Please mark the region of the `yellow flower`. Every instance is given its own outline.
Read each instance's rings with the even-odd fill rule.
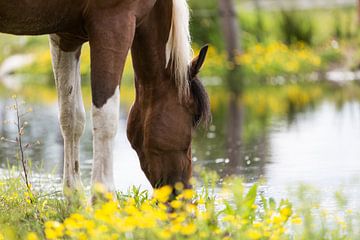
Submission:
[[[66,229],[76,229],[80,227],[78,224],[78,222],[73,219],[69,218],[67,218],[66,220],[65,218],[64,225]],[[51,225],[50,227],[46,227],[50,229],[51,229]]]
[[[191,235],[195,233],[197,229],[195,224],[191,223],[189,224],[188,224],[182,227],[180,231],[182,233],[180,234],[187,235]]]
[[[269,238],[272,234],[271,230],[265,230],[263,233],[264,237],[268,238],[268,236]]]
[[[36,233],[32,232],[30,232],[29,234],[28,232],[26,239],[29,240],[38,240],[38,237]],[[1,236],[0,238],[1,240]]]
[[[347,214],[351,215],[353,212],[353,210],[351,209],[347,209],[346,211],[346,215]]]
[[[149,216],[143,216],[139,218],[141,219],[138,219],[138,221],[137,226],[143,229],[151,229],[155,227],[156,227],[156,222],[157,224],[155,217],[154,219],[152,215],[147,215]]]
[[[45,235],[47,239],[57,239],[57,235],[55,231],[52,229],[50,229],[46,228],[45,231]]]
[[[300,217],[296,217],[296,218],[291,219],[291,222],[296,225],[298,225],[302,224],[302,219]]]
[[[126,206],[124,210],[127,214],[132,215],[140,214],[139,210],[134,206],[129,205],[131,206]]]
[[[77,237],[78,240],[87,240],[88,238],[88,236],[84,233],[79,233],[79,235]]]
[[[172,233],[177,233],[181,230],[182,226],[179,224],[172,224],[170,230]]]
[[[224,222],[229,222],[227,223],[235,224],[236,222],[235,216],[233,215],[226,215],[223,219]]]
[[[165,186],[159,189],[154,190],[154,198],[159,201],[161,202],[165,202],[168,201],[171,194],[173,190],[170,186]]]
[[[263,223],[261,222],[254,222],[253,225],[255,228],[259,228],[263,227]]]
[[[192,214],[190,213],[195,213],[197,211],[197,207],[193,204],[186,204],[185,208],[186,210],[186,212]]]
[[[114,233],[112,235],[111,233],[110,239],[115,240],[121,239],[120,238],[120,236],[118,234]]]
[[[240,222],[241,225],[245,225],[249,223],[249,220],[245,219],[242,219]]]
[[[56,239],[62,237],[64,233],[64,225],[58,222],[54,221],[49,221],[45,223],[45,232],[46,238],[51,239]]]
[[[175,200],[170,203],[170,204],[172,208],[177,209],[181,208],[182,206],[182,202],[178,200]]]
[[[186,218],[186,214],[184,213],[180,213],[180,215],[179,213],[173,221],[175,223],[180,223],[178,224],[185,222]]]
[[[213,231],[214,234],[219,235],[222,233],[221,229],[217,227],[217,229],[216,227]]]
[[[201,220],[209,220],[210,218],[210,213],[208,212],[201,212],[198,214],[198,218]]]
[[[129,232],[133,230],[135,228],[129,224],[122,219],[114,223],[114,226],[116,230],[122,233]]]
[[[162,239],[168,239],[172,236],[171,231],[167,230],[162,230],[158,232],[158,236]]]
[[[175,184],[175,189],[178,191],[183,191],[184,187],[184,184],[180,182],[179,182]]]
[[[252,229],[248,231],[247,234],[247,235],[250,239],[255,240],[260,239],[262,236],[260,232],[256,230],[252,230]]]
[[[168,220],[169,215],[168,215],[166,211],[157,210],[157,209],[155,210],[154,208],[152,215],[153,213],[153,217],[158,220],[160,221],[164,221]]]
[[[114,199],[114,194],[110,192],[109,192],[105,194],[105,198],[109,201],[113,201]]]
[[[85,219],[84,216],[80,215],[82,214],[75,213],[73,214],[69,217],[76,221],[83,221]]]
[[[95,228],[95,224],[94,222],[89,220],[85,220],[84,222],[84,226],[87,231],[89,232],[93,229]]]
[[[200,233],[200,237],[203,238],[208,238],[209,237],[209,233],[205,231],[201,231]]]
[[[270,240],[279,240],[280,238],[278,234],[273,234],[270,238]]]
[[[283,218],[280,216],[274,216],[272,220],[274,224],[282,224],[283,222]]]
[[[97,230],[101,233],[105,233],[109,231],[108,227],[105,225],[100,225]]]
[[[292,209],[289,207],[285,207],[280,209],[280,213],[283,217],[287,218],[291,216],[292,214]]]

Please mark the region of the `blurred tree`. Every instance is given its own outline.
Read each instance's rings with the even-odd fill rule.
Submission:
[[[360,26],[360,0],[358,0],[357,3],[358,7],[357,5],[358,15],[358,23]]]
[[[221,28],[223,34],[223,38],[228,57],[229,67],[229,71],[227,79],[227,83],[231,92],[237,97],[238,97],[241,92],[242,84],[243,80],[241,75],[240,66],[238,63],[237,58],[242,52],[241,43],[240,28],[236,13],[235,6],[233,0],[218,0]]]
[[[222,39],[221,34],[219,34],[220,28],[218,11],[217,4],[217,0],[190,0],[189,4],[192,10],[191,25],[191,33],[194,43],[200,46],[206,44],[210,44],[220,50],[224,48],[223,40]]]
[[[236,173],[236,166],[241,165],[241,149],[242,139],[243,113],[243,108],[240,103],[240,100],[242,88],[242,79],[240,66],[236,60],[238,55],[241,54],[240,33],[240,29],[236,14],[235,6],[233,0],[218,0],[219,11],[220,15],[221,28],[223,32],[225,47],[227,51],[229,66],[229,70],[227,76],[227,84],[229,88],[230,97],[229,100],[229,112],[227,130],[228,157],[233,168],[234,173]]]
[[[300,42],[307,43],[305,44],[311,45],[313,41],[314,34],[315,32],[313,23],[310,16],[296,10],[282,10],[280,16],[280,20],[279,24],[282,37],[284,42],[288,45],[294,44]]]
[[[228,55],[228,60],[236,66],[236,57],[241,51],[240,40],[239,42],[240,36],[239,25],[237,20],[235,6],[233,0],[218,0],[220,14],[221,26],[224,35],[225,45]]]
[[[262,42],[264,39],[264,25],[262,17],[260,12],[261,12],[260,4],[259,0],[253,0],[255,9],[256,11],[256,30],[258,31],[255,31],[256,38],[258,42]]]

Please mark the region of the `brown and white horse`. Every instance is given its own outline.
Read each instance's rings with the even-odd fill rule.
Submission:
[[[50,43],[60,111],[60,123],[64,141],[64,189],[82,189],[79,165],[79,142],[84,130],[85,120],[85,112],[82,100],[79,61],[82,43],[89,41],[91,50],[91,68],[93,139],[94,159],[92,175],[92,184],[101,183],[110,191],[114,190],[113,177],[113,147],[119,119],[119,86],[125,60],[130,48],[135,72],[136,98],[128,120],[128,138],[140,158],[141,166],[153,187],[181,182],[188,186],[191,173],[191,139],[193,131],[200,121],[208,121],[210,117],[208,97],[201,83],[196,77],[205,59],[207,47],[203,48],[199,56],[191,62],[192,53],[189,32],[189,11],[186,0],[14,0],[0,2],[0,32],[21,35],[31,35],[50,34]]]

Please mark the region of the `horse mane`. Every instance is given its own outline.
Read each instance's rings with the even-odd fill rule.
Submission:
[[[196,111],[193,117],[193,126],[198,127],[202,122],[206,127],[211,121],[211,114],[209,97],[201,81],[196,77],[192,79],[190,75],[189,66],[193,56],[193,52],[191,46],[191,40],[189,27],[190,17],[190,11],[186,0],[172,0],[172,18],[171,27],[168,40],[166,47],[166,67],[170,67],[171,71],[175,78],[175,82],[178,89],[178,95],[180,102],[184,102],[192,96],[196,106]]]
[[[196,109],[195,113],[193,117],[193,128],[197,128],[202,122],[206,128],[207,128],[209,124],[210,124],[212,119],[210,106],[210,102],[209,97],[201,81],[196,77],[190,80],[190,88],[191,94],[195,103],[195,107]]]
[[[190,94],[190,89],[188,75],[188,66],[191,61],[193,54],[191,46],[191,40],[189,27],[190,15],[189,6],[188,8],[187,0],[172,0],[173,5],[172,14],[172,18],[171,27],[168,40],[166,47],[166,61],[167,59],[166,67],[170,66],[171,71],[175,78],[175,82],[178,89],[178,94],[180,102],[189,98]]]

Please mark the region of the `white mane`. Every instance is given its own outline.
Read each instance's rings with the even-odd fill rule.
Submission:
[[[173,0],[172,21],[171,28],[166,48],[167,67],[169,63],[175,77],[176,84],[178,88],[178,92],[180,101],[187,98],[190,94],[188,78],[188,67],[191,61],[193,53],[191,47],[191,40],[189,28],[189,23],[190,19],[189,15],[189,8],[186,0]]]

